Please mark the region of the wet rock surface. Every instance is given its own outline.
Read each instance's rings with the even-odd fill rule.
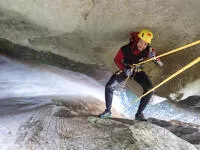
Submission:
[[[114,119],[100,119],[94,116],[83,116],[75,111],[72,116],[72,110],[64,113],[60,111],[57,115],[53,106],[46,106],[33,112],[29,119],[19,127],[17,131],[17,135],[15,143],[13,148],[25,149],[93,149],[114,149],[118,150],[125,149],[133,149],[138,150],[149,149],[153,149],[157,150],[161,149],[166,150],[172,149],[176,150],[185,148],[188,149],[195,149],[195,147],[185,141],[180,139],[166,130],[160,127],[145,122],[131,121],[131,120],[112,118]],[[165,137],[168,141],[166,143]]]
[[[200,144],[200,125],[189,123],[182,122],[175,120],[169,121],[161,120],[153,118],[149,118],[148,121],[159,126],[164,128],[168,130],[174,134],[182,139],[183,139],[191,143],[192,144]]]
[[[7,132],[3,135],[7,134],[3,141],[6,142],[11,139],[5,149],[36,149],[40,150],[45,149],[78,149],[83,150],[87,149],[89,150],[96,149],[100,150],[109,149],[121,150],[122,149],[139,150],[150,149],[161,150],[159,149],[168,150],[181,150],[185,149],[193,150],[197,149],[193,145],[186,141],[179,138],[174,134],[163,128],[153,124],[150,122],[142,122],[133,120],[125,119],[117,113],[113,113],[113,117],[110,119],[101,119],[97,117],[97,114],[103,110],[104,103],[92,99],[85,101],[83,98],[73,98],[67,99],[54,99],[51,104],[31,110],[28,112],[23,112],[24,117],[24,121],[20,123],[18,128],[13,131],[11,122],[6,124]],[[186,134],[192,133],[196,131],[189,128],[180,128],[180,124],[178,130]],[[162,121],[160,125],[168,127],[169,124]],[[14,118],[20,117],[20,113],[17,113]],[[9,120],[10,115],[6,116]]]
[[[178,102],[177,103],[178,108],[179,107],[186,108],[191,108],[195,110],[200,111],[200,96],[191,96],[187,98]]]

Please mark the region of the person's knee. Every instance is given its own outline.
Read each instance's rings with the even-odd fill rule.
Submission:
[[[107,89],[111,89],[111,87],[112,89],[111,84],[107,83],[105,87]]]
[[[150,100],[153,94],[153,92],[151,92],[149,93],[141,99],[142,103],[143,103],[147,104]]]
[[[143,89],[145,93],[152,89],[153,88],[152,84],[144,84],[143,87]],[[153,92],[152,93],[153,95]]]
[[[147,85],[148,88],[151,89],[153,88],[153,86],[151,82],[150,81]]]
[[[150,97],[152,96],[154,92],[153,91],[148,94]]]
[[[109,92],[113,92],[113,89],[111,85],[110,84],[106,84],[105,89],[105,90]]]

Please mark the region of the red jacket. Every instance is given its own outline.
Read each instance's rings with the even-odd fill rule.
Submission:
[[[114,60],[116,64],[119,68],[120,70],[124,70],[126,66],[129,66],[133,64],[136,64],[145,60],[146,59],[151,58],[156,56],[156,52],[154,48],[150,48],[152,47],[149,45],[147,46],[145,50],[142,51],[142,52],[138,50],[137,46],[138,40],[139,42],[138,32],[131,32],[130,35],[130,42],[128,44],[121,47],[115,57]],[[157,65],[162,66],[162,63],[160,59],[159,58],[154,60],[154,63],[159,64]]]

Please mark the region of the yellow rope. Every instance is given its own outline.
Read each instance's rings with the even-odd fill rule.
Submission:
[[[200,57],[199,57],[187,65],[183,67],[183,68],[179,70],[175,73],[170,76],[159,84],[144,94],[138,98],[132,101],[131,104],[132,106],[132,104],[140,99],[148,94],[162,85],[168,81],[173,78],[187,69],[191,67],[200,61]]]
[[[125,81],[123,85],[122,84],[122,88],[125,88],[125,86],[127,82],[130,78],[130,76],[128,76]],[[132,65],[131,70],[131,72],[133,72],[136,66]],[[136,72],[135,73],[136,75]],[[134,76],[135,76],[135,75],[134,74]]]
[[[139,63],[137,64],[133,64],[131,68],[133,70],[135,67],[145,63],[156,59],[157,58],[158,58],[171,54],[184,49],[198,44],[200,43],[200,40],[198,40],[194,42],[181,47],[175,49],[160,55],[153,58],[147,60]],[[131,77],[127,77],[122,87],[124,88],[127,82],[130,78]]]
[[[155,57],[139,63],[136,65],[140,65],[143,64],[152,60],[156,60],[154,59],[158,58],[171,54],[176,52],[187,48],[198,44],[200,43],[200,40],[198,40],[194,42],[181,47],[175,49],[160,55]]]

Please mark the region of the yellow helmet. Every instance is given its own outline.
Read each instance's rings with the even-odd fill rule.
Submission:
[[[151,41],[153,38],[153,33],[151,31],[144,29],[140,31],[138,35],[138,37],[148,43],[151,43]]]

